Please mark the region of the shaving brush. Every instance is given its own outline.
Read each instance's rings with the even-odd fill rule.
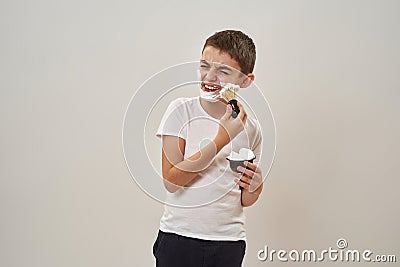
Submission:
[[[239,89],[235,88],[238,86],[229,86],[225,88],[225,89],[221,94],[223,98],[224,99],[231,105],[232,109],[232,117],[235,118],[237,117],[240,112],[240,110],[237,104],[237,99],[236,101],[237,96],[236,91]]]

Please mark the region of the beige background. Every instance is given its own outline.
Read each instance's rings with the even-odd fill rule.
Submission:
[[[350,249],[370,249],[376,254],[395,254],[400,258],[399,161],[399,102],[400,36],[399,1],[205,1],[190,2],[186,1],[42,1],[1,1],[0,6],[0,107],[1,111],[0,226],[0,266],[153,266],[154,262],[151,252],[163,206],[144,194],[130,177],[124,162],[121,137],[123,115],[133,92],[151,75],[170,65],[199,59],[204,39],[216,31],[228,28],[241,29],[254,38],[258,51],[255,74],[257,83],[268,98],[277,124],[277,155],[263,193],[256,206],[246,209],[248,244],[244,266],[272,266],[271,262],[258,262],[256,252],[267,244],[273,249],[311,249],[320,250],[334,247],[338,237],[346,238]],[[339,264],[326,261],[326,266]]]

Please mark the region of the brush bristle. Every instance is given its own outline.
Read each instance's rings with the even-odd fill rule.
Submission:
[[[222,97],[223,95],[223,97],[228,103],[231,99],[232,100],[236,99],[236,89],[234,88],[228,88],[228,89],[224,91]]]

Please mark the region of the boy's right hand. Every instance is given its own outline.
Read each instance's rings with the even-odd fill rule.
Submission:
[[[238,106],[240,110],[240,112],[236,118],[232,118],[232,110],[231,105],[228,104],[226,110],[225,114],[221,117],[218,132],[216,138],[222,142],[226,145],[227,144],[240,133],[243,129],[247,119],[247,115],[241,103],[239,102],[238,101]]]

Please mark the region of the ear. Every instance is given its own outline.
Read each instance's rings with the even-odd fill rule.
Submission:
[[[248,73],[250,74],[247,74],[242,83],[240,87],[242,88],[246,88],[253,82],[255,77],[253,73]]]

